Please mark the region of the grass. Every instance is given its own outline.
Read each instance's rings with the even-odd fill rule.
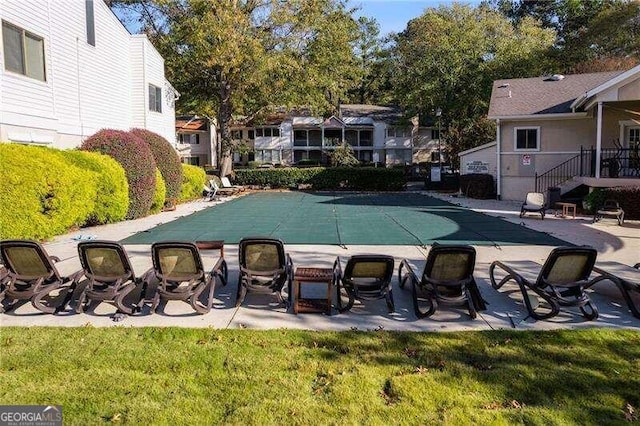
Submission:
[[[94,424],[104,422],[144,424],[427,424],[435,423],[468,424],[473,422],[500,424],[629,424],[626,418],[636,422],[632,409],[640,407],[640,332],[594,329],[581,331],[527,332],[394,333],[390,332],[316,332],[285,330],[261,331],[165,328],[5,328],[0,328],[0,404],[62,404],[66,424]]]

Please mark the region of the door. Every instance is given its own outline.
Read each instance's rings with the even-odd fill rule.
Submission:
[[[640,170],[640,126],[633,126],[627,128],[627,146],[629,149],[629,167],[636,170],[636,171]]]

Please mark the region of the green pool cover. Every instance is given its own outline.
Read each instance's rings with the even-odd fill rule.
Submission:
[[[246,236],[265,236],[278,238],[289,244],[358,245],[428,245],[434,242],[480,245],[545,245],[556,246],[569,244],[547,234],[535,231],[523,226],[479,213],[427,196],[415,193],[366,194],[343,193],[268,192],[248,195],[204,210],[134,235],[121,241],[126,244],[150,244],[157,241],[170,240],[221,240],[233,245]]]

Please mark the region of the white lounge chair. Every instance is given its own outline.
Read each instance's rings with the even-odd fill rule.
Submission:
[[[232,185],[228,177],[221,177],[220,180],[221,180],[222,188],[225,188],[237,190],[238,192],[242,192],[246,190],[245,189],[244,187],[239,185]]]
[[[545,197],[543,193],[533,192],[528,192],[525,201],[521,207],[520,218],[524,217],[527,212],[533,212],[540,213],[543,221],[546,209],[546,204]]]

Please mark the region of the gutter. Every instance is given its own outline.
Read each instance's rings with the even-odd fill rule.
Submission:
[[[497,200],[501,200],[501,123],[500,118],[496,118],[496,153],[497,157],[496,162],[496,167],[497,171],[496,176],[496,190]]]

